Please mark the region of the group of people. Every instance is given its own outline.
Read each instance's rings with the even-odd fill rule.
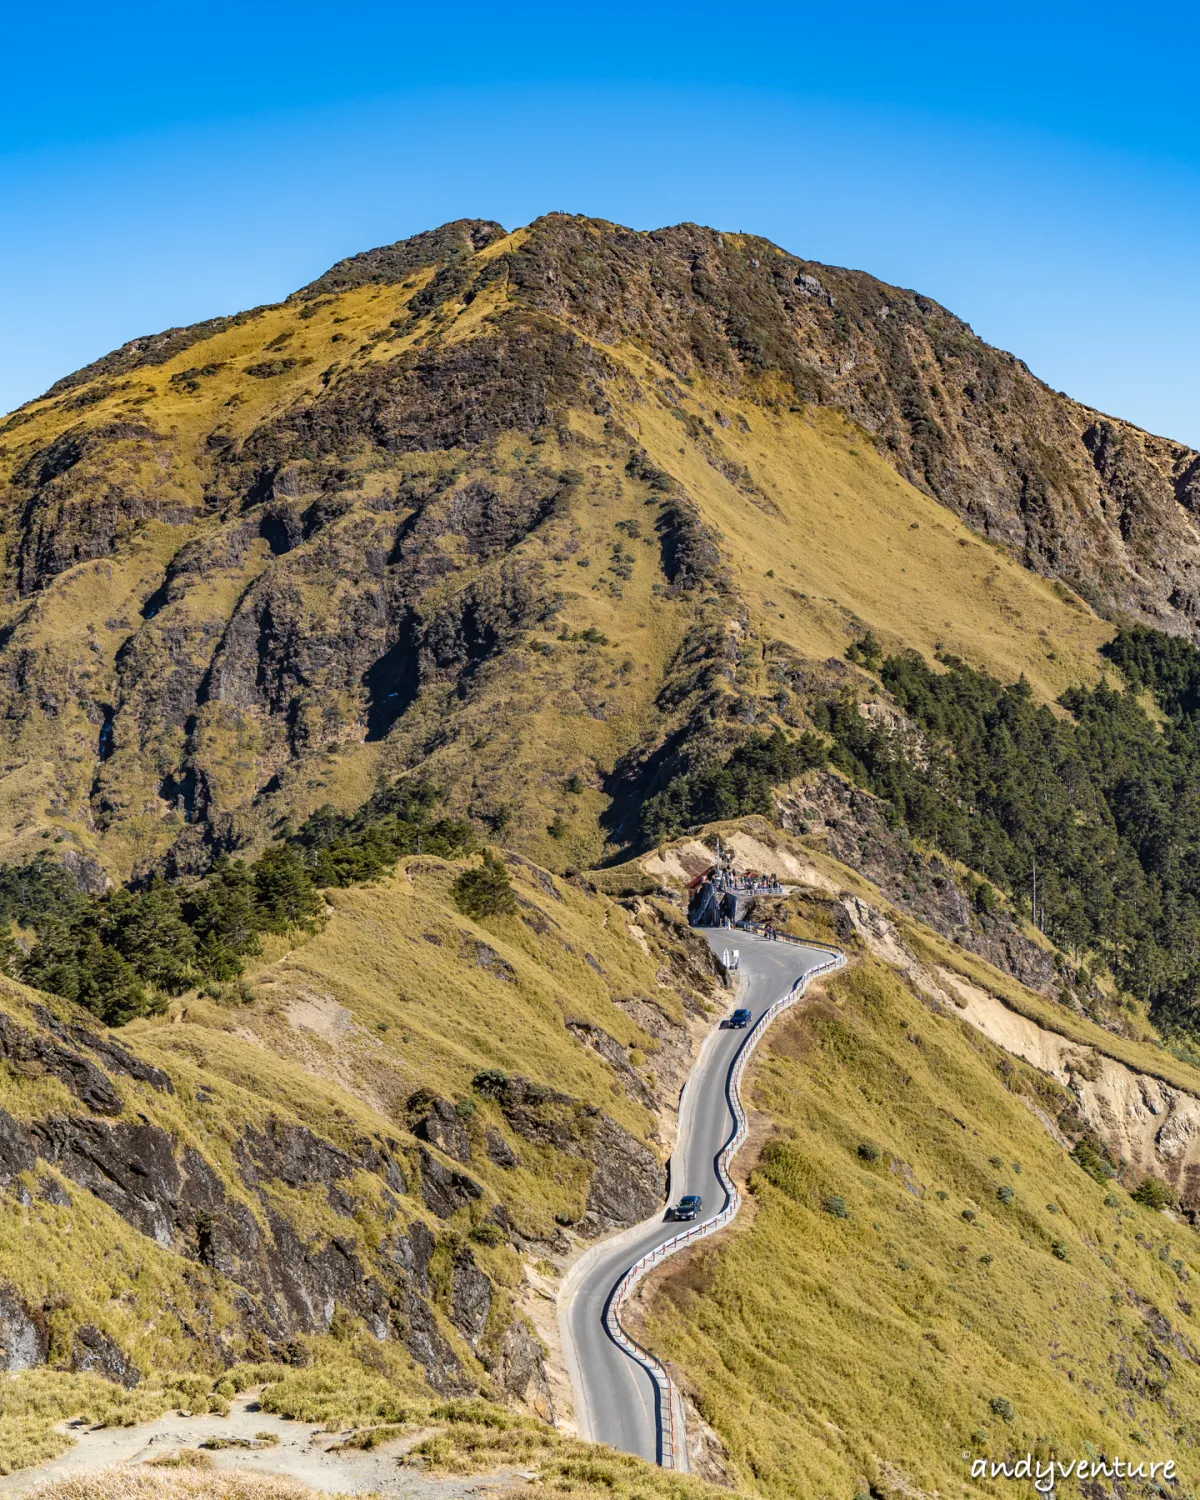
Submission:
[[[782,895],[783,888],[776,875],[763,875],[752,872],[741,874],[737,874],[727,869],[720,869],[713,878],[719,888],[725,891],[758,894]]]
[[[779,936],[778,930],[773,924],[769,923],[764,925],[762,932],[762,936],[768,940],[777,940]]]

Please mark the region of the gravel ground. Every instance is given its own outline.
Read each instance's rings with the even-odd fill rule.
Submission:
[[[451,1500],[497,1492],[527,1476],[512,1472],[461,1479],[432,1478],[422,1474],[418,1461],[408,1459],[407,1451],[426,1434],[418,1432],[372,1451],[330,1452],[343,1438],[315,1424],[288,1420],[260,1410],[256,1392],[245,1392],[232,1402],[230,1416],[167,1414],[154,1421],[127,1428],[89,1428],[85,1425],[65,1424],[77,1445],[49,1462],[0,1479],[0,1496],[31,1495],[53,1481],[99,1473],[123,1464],[140,1465],[183,1448],[198,1448],[207,1438],[253,1438],[258,1432],[277,1434],[279,1444],[254,1450],[238,1449],[207,1450],[215,1472],[237,1471],[286,1477],[325,1493],[372,1494],[409,1497],[413,1500]]]

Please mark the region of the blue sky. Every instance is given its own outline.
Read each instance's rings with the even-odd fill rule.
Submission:
[[[364,0],[343,9],[306,3],[83,7],[70,1],[7,20],[8,59],[0,113],[0,411],[38,394],[55,378],[137,334],[282,297],[338,257],[462,215],[496,218],[510,227],[554,208],[593,213],[644,228],[685,219],[765,234],[802,256],[861,268],[936,297],[1059,389],[1158,431],[1200,445],[1200,121],[1194,74],[1200,12],[1194,6],[1081,4],[783,6],[611,5],[598,9],[464,3],[440,10]]]

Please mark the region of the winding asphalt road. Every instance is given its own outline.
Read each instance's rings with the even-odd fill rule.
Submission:
[[[560,1316],[581,1436],[660,1462],[657,1386],[649,1374],[612,1340],[605,1328],[604,1314],[613,1290],[631,1264],[685,1227],[668,1219],[664,1211],[596,1246],[583,1257],[564,1287]],[[731,1030],[722,1025],[711,1031],[687,1080],[682,1099],[678,1138],[670,1169],[670,1203],[691,1192],[703,1195],[703,1220],[721,1211],[726,1201],[716,1170],[717,1157],[736,1127],[728,1096],[730,1073],[750,1030]],[[784,942],[771,942],[741,930],[701,929],[715,952],[736,947],[740,952],[741,988],[725,1015],[739,1004],[752,1011],[752,1024],[805,973],[829,959],[829,952]]]

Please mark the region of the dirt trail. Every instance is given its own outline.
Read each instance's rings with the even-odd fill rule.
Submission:
[[[330,1452],[344,1437],[317,1424],[288,1420],[260,1410],[256,1392],[245,1392],[231,1403],[230,1416],[183,1416],[176,1412],[130,1428],[96,1428],[68,1423],[62,1428],[76,1438],[76,1446],[53,1460],[0,1479],[0,1496],[30,1495],[53,1480],[79,1476],[127,1464],[135,1466],[183,1448],[196,1448],[210,1438],[254,1438],[259,1432],[277,1435],[279,1444],[252,1450],[238,1448],[207,1450],[217,1471],[240,1470],[291,1478],[322,1492],[403,1496],[416,1500],[448,1500],[499,1492],[526,1476],[512,1471],[463,1479],[439,1479],[425,1476],[407,1451],[426,1434],[416,1432],[372,1451]]]

